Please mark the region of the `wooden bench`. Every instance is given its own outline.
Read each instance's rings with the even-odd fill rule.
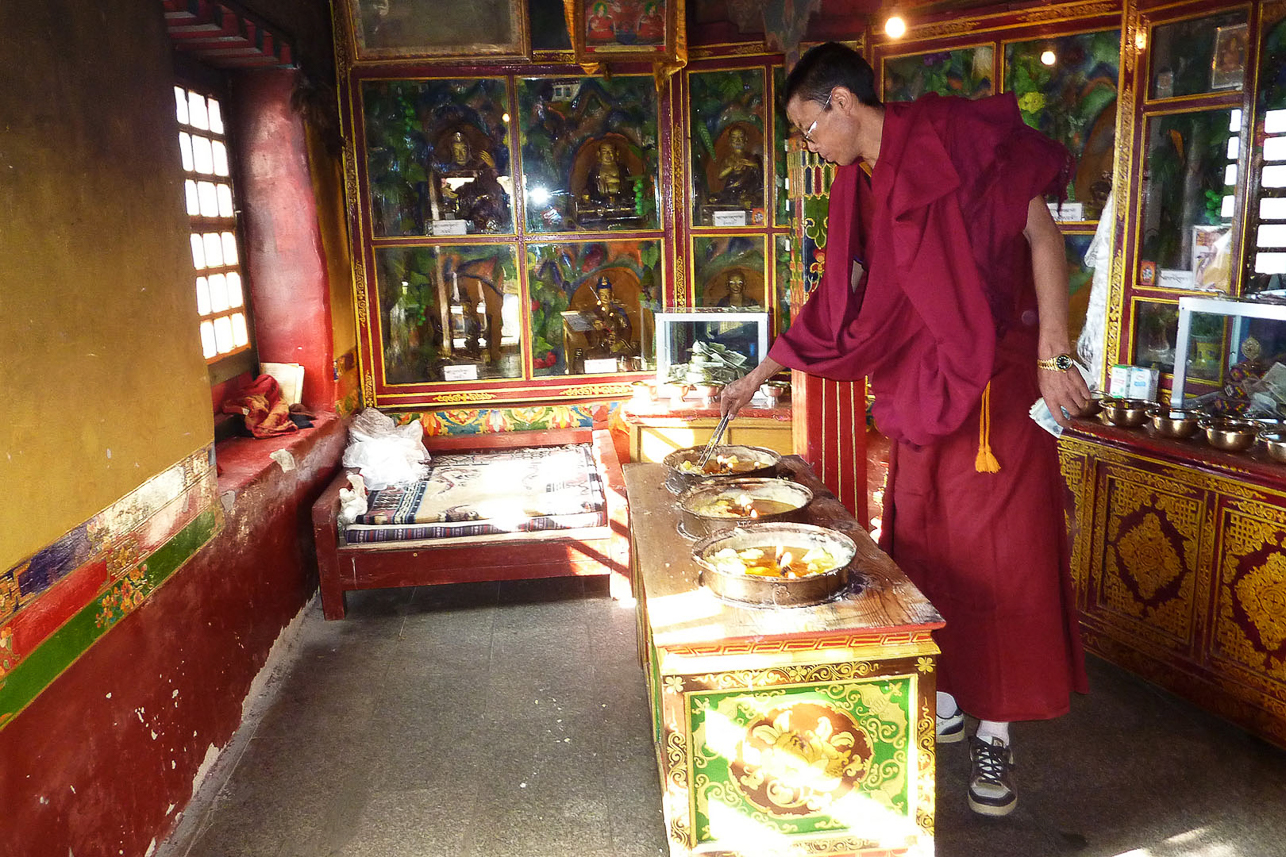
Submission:
[[[429,452],[474,452],[592,442],[595,463],[603,482],[607,513],[605,527],[348,545],[338,524],[339,492],[348,485],[348,471],[341,470],[312,508],[323,611],[327,620],[345,617],[345,592],[364,589],[569,576],[608,575],[611,596],[619,600],[632,600],[628,509],[621,467],[608,429],[575,428],[554,430],[424,438]]]

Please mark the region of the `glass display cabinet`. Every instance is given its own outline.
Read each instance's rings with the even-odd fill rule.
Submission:
[[[1174,369],[1171,402],[1177,406],[1188,407],[1202,405],[1217,412],[1235,414],[1254,414],[1277,417],[1286,413],[1279,408],[1286,403],[1286,293],[1273,295],[1261,294],[1257,299],[1243,300],[1202,297],[1184,297],[1179,300]],[[1190,376],[1215,381],[1217,389],[1203,395],[1185,397]]]
[[[657,314],[657,380],[661,383],[673,380],[689,383],[726,384],[757,366],[767,352],[769,343],[768,313],[727,310],[702,310],[680,311],[668,310]]]
[[[1286,113],[1286,4],[1191,0],[1174,3],[1126,0],[1121,65],[1120,142],[1113,171],[1113,253],[1106,306],[1105,363],[1154,366],[1162,370],[1160,400],[1232,415],[1280,416],[1286,390],[1286,305],[1281,278],[1286,265]],[[1087,649],[1286,747],[1286,647],[1280,599],[1282,545],[1286,543],[1286,466],[1272,459],[1261,444],[1237,451],[1214,446],[1203,430],[1184,439],[1080,419],[1059,441],[1072,547],[1072,571]]]

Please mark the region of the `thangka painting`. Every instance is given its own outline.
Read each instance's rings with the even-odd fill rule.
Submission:
[[[357,60],[418,57],[475,56],[521,58],[527,55],[527,33],[526,0],[470,0],[466,2],[442,2],[438,0],[346,0]]]
[[[632,60],[671,61],[675,58],[679,27],[683,26],[683,0],[573,0],[575,15],[573,39],[577,61],[581,63],[611,62]]]

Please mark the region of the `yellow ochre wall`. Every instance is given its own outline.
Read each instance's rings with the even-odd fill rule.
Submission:
[[[168,39],[156,3],[81,4],[72,0],[4,0],[0,7],[0,267],[0,570],[22,560],[213,439],[209,383],[196,332],[192,263],[186,235]]]

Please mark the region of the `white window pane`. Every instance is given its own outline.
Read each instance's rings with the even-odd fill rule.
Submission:
[[[186,208],[189,216],[197,216],[200,212],[200,202],[196,182],[188,178],[185,182]]]
[[[218,217],[229,218],[234,217],[234,211],[232,201],[230,186],[220,183],[217,187],[218,209]]]
[[[238,264],[238,255],[235,235],[231,232],[223,232],[221,236],[222,248],[223,264],[229,266]]]
[[[193,127],[202,130],[206,130],[209,128],[205,97],[195,92],[189,92],[189,124]]]
[[[1276,252],[1261,252],[1256,254],[1255,267],[1256,273],[1265,274],[1281,274],[1286,273],[1286,253]]]
[[[1227,159],[1230,161],[1236,161],[1239,156],[1239,147],[1240,137],[1235,135],[1229,138],[1227,150]]]
[[[208,360],[216,355],[217,352],[213,322],[209,321],[203,321],[200,326],[200,331],[204,358]]]
[[[1240,131],[1242,120],[1242,110],[1238,108],[1231,111],[1229,130],[1235,133]]]
[[[213,171],[218,176],[225,177],[229,175],[228,166],[227,151],[224,143],[217,140],[212,141]]]
[[[1286,187],[1286,165],[1273,165],[1264,167],[1261,174],[1261,183],[1262,187],[1275,188]]]
[[[1277,248],[1286,247],[1286,225],[1280,224],[1266,224],[1258,226],[1256,243],[1258,248]]]
[[[196,288],[198,304],[198,311],[199,315],[204,316],[210,314],[211,310],[211,303],[208,279],[203,276],[196,279]]]
[[[1235,197],[1232,195],[1227,195],[1222,198],[1220,217],[1228,221],[1234,217],[1234,211]]]
[[[1260,218],[1263,220],[1286,220],[1286,198],[1279,198],[1265,197],[1260,199]]]
[[[1264,129],[1267,134],[1277,134],[1286,133],[1286,109],[1269,110],[1265,113],[1264,122]]]
[[[226,316],[217,318],[214,321],[215,336],[218,353],[222,354],[231,351],[234,347],[230,320]]]
[[[246,321],[243,313],[235,313],[231,316],[231,320],[233,331],[233,339],[234,347],[242,347],[248,343],[248,335]]]
[[[193,156],[191,139],[191,135],[185,132],[180,132],[179,138],[183,171],[191,172],[194,168],[193,163]]]
[[[1228,164],[1225,170],[1224,182],[1226,187],[1232,187],[1236,185],[1237,175],[1237,165],[1233,162],[1232,164]]]
[[[213,97],[208,98],[208,124],[209,128],[213,133],[222,134],[224,130],[221,115],[220,101]]]
[[[190,237],[194,266],[198,271],[206,267],[204,247],[202,236],[198,234],[192,234]]]
[[[214,183],[206,181],[198,182],[198,187],[200,198],[200,216],[213,218],[218,216],[218,202],[216,189]]]
[[[228,273],[226,277],[228,301],[229,307],[239,307],[243,305],[243,293],[240,276],[237,272],[233,271]]]
[[[207,233],[202,236],[204,247],[206,263],[206,267],[218,267],[223,265],[222,250],[221,242],[217,233]]]
[[[1265,161],[1279,161],[1286,160],[1286,136],[1277,136],[1273,137],[1267,137],[1264,142],[1263,155]]]
[[[214,171],[211,141],[207,138],[200,135],[192,135],[193,158],[195,171],[202,174],[212,174]]]
[[[214,274],[209,277],[209,285],[211,312],[216,313],[226,311],[229,307],[225,274]]]
[[[174,91],[176,102],[176,113],[179,124],[188,124],[188,114],[187,95],[185,90],[181,87],[175,86]]]

